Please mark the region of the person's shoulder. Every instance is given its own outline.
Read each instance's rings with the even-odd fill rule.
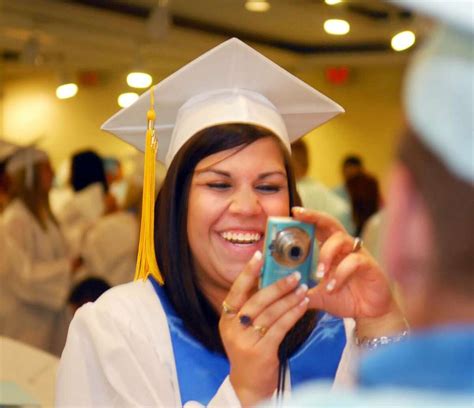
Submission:
[[[138,238],[139,226],[138,220],[135,215],[122,210],[101,216],[90,229],[87,235],[122,234],[126,234],[131,238],[136,235]]]
[[[36,221],[31,213],[21,200],[17,199],[11,201],[8,206],[4,210],[2,217],[2,222],[6,225],[12,225],[16,228],[30,227],[31,223],[35,223]],[[22,226],[19,225],[21,222]]]
[[[133,330],[135,328],[139,331],[143,330],[144,326],[149,326],[153,324],[160,324],[166,320],[161,303],[153,288],[152,284],[147,280],[145,281],[137,281],[124,284],[113,287],[100,296],[95,302],[86,304],[77,311],[74,318],[88,322],[96,320],[103,320],[114,321],[118,325],[126,327]]]
[[[4,210],[2,217],[4,219],[8,219],[19,214],[23,214],[28,212],[28,210],[21,200],[17,199],[13,199],[7,206]]]
[[[393,407],[416,408],[449,407],[457,408],[466,407],[472,407],[472,397],[467,395],[457,394],[445,394],[413,389],[395,388],[360,389],[347,389],[342,392],[335,392],[329,383],[316,382],[305,386],[294,392],[291,401],[287,406],[292,407],[296,406],[303,407],[323,406],[329,408],[343,407],[350,408],[375,408],[388,406]]]
[[[160,301],[149,281],[138,281],[117,286],[110,289],[94,302],[88,303],[79,308],[76,312],[70,326],[68,337],[79,338],[93,348],[99,348],[104,352],[110,348],[127,350],[133,353],[153,352],[165,356],[169,355],[169,336],[168,321]],[[137,347],[128,347],[134,343]]]
[[[94,303],[94,307],[98,309],[103,309],[111,311],[121,307],[124,308],[136,308],[153,306],[155,307],[160,305],[159,299],[155,292],[151,283],[147,280],[143,281],[139,280],[115,286],[108,290],[97,299]]]

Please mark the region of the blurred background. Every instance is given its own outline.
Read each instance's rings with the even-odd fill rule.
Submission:
[[[332,0],[203,0],[197,1],[175,0],[4,0],[0,5],[0,138],[23,145],[36,141],[37,145],[49,153],[56,171],[64,160],[80,149],[92,148],[104,155],[118,157],[121,161],[133,152],[132,148],[99,130],[100,125],[120,108],[118,99],[121,94],[132,93],[120,105],[125,106],[150,85],[145,81],[144,88],[134,88],[127,83],[127,75],[132,72],[143,72],[152,76],[151,83],[156,83],[199,55],[230,37],[238,37],[346,108],[346,114],[317,130],[313,136],[305,138],[310,151],[310,175],[332,188],[342,182],[341,162],[348,153],[362,156],[366,168],[379,179],[383,191],[397,136],[403,124],[403,114],[400,101],[402,75],[410,54],[430,29],[429,22],[407,11],[377,0],[340,1]],[[394,35],[407,31],[397,38],[407,40],[406,44],[392,46]],[[60,84],[73,84],[61,90],[66,94],[57,94]]]

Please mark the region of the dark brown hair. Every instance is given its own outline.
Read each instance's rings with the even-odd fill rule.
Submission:
[[[472,230],[474,223],[474,213],[473,209],[474,197],[474,186],[468,182],[456,177],[420,139],[413,130],[408,130],[400,145],[398,154],[399,158],[408,168],[418,189],[424,198],[427,206],[434,231],[435,278],[442,286],[450,288],[471,297],[474,287],[474,235]]]
[[[170,166],[156,202],[155,213],[155,248],[158,265],[165,281],[165,290],[174,308],[191,334],[210,350],[225,353],[218,329],[219,315],[206,298],[199,286],[190,246],[187,237],[187,223],[188,201],[191,182],[196,165],[204,158],[218,152],[241,146],[244,147],[262,138],[273,137],[281,144],[277,138],[268,129],[246,124],[228,124],[214,126],[203,130],[194,135],[180,150],[174,158]],[[315,313],[309,312],[294,328],[290,337],[291,350],[296,349],[305,339],[315,325]],[[282,145],[281,150],[284,156],[287,174],[290,200],[289,207],[300,204],[296,192],[296,186],[288,152]]]
[[[107,193],[109,188],[102,158],[95,152],[91,150],[83,150],[85,151],[78,152],[73,155],[71,162],[71,184],[75,192],[78,192],[95,183],[101,183],[104,193]]]
[[[370,217],[378,211],[380,204],[380,193],[378,183],[376,178],[366,173],[361,173],[351,177],[350,179],[346,181],[346,187],[350,197],[352,209],[353,220],[356,227],[356,236],[360,236],[363,230],[365,224]]]

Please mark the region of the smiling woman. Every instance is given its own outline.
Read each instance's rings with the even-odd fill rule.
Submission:
[[[157,261],[166,281],[165,290],[194,336],[213,350],[224,352],[217,325],[219,318],[217,312],[232,283],[254,253],[262,248],[267,215],[289,215],[291,206],[300,204],[296,193],[293,172],[289,162],[289,153],[276,136],[266,128],[245,124],[225,124],[204,129],[191,138],[180,150],[171,165],[157,201],[156,210],[156,242]],[[255,235],[259,240],[243,243],[246,234]],[[169,257],[169,253],[179,253],[180,257]]]
[[[343,111],[335,103],[236,39],[231,39],[192,62],[145,94],[133,105],[114,116],[103,127],[143,149],[143,135],[147,132],[146,164],[153,175],[153,132],[158,133],[158,157],[169,169],[155,205],[155,252],[160,274],[145,269],[144,280],[114,288],[92,305],[86,305],[77,312],[71,325],[58,376],[57,406],[180,406],[197,403],[209,406],[251,406],[271,396],[275,390],[286,392],[311,378],[337,382],[349,375],[351,349],[355,347],[351,326],[354,322],[340,317],[354,317],[360,337],[386,334],[399,329],[400,318],[384,275],[366,251],[354,246],[353,240],[336,221],[321,214],[299,209],[293,172],[290,163],[291,142]],[[258,291],[265,226],[269,216],[287,216],[291,214],[314,224],[321,249],[323,283],[311,289],[300,283],[301,274],[296,272]],[[156,125],[153,108],[146,112],[156,94]],[[149,127],[142,126],[146,116]]]

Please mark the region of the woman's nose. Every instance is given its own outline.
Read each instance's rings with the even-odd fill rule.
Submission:
[[[244,188],[237,191],[232,195],[232,200],[229,209],[229,211],[236,214],[247,215],[252,215],[259,214],[262,210],[258,195],[251,189]]]

